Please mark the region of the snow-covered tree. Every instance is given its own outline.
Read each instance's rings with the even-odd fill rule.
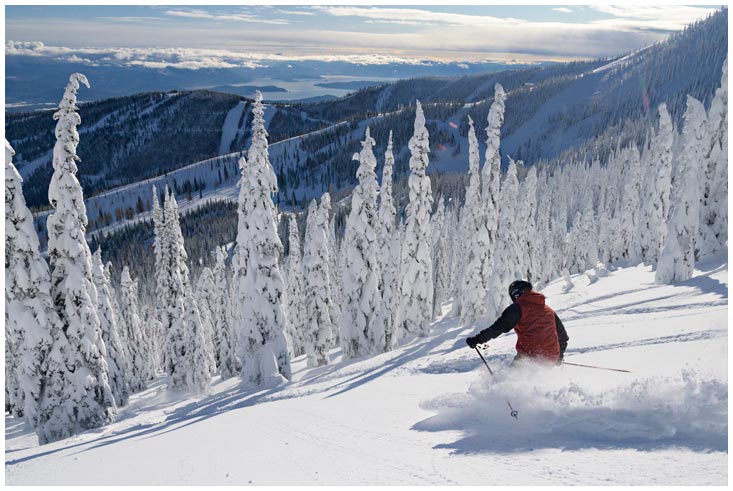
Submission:
[[[216,264],[213,271],[215,283],[214,306],[215,330],[218,342],[217,351],[219,372],[222,380],[232,377],[236,372],[237,361],[236,360],[236,351],[234,345],[234,334],[232,330],[231,307],[229,292],[229,288],[227,284],[226,261],[227,255],[225,247],[219,247],[216,251]]]
[[[210,381],[209,374],[213,367],[212,341],[207,338],[207,318],[202,319],[198,304],[191,285],[184,242],[180,227],[178,207],[175,197],[172,193],[165,198],[160,236],[156,238],[156,246],[161,245],[161,272],[158,276],[165,279],[168,285],[167,297],[168,305],[163,305],[162,316],[163,328],[166,334],[165,345],[166,370],[169,377],[169,386],[174,390],[188,389],[198,392],[207,390]]]
[[[239,220],[237,239],[237,305],[239,310],[236,320],[240,341],[240,358],[242,366],[242,378],[247,382],[257,385],[279,383],[291,377],[290,358],[287,341],[288,319],[285,311],[284,284],[279,265],[279,257],[283,248],[276,228],[276,211],[272,201],[272,193],[277,191],[277,179],[269,160],[268,147],[261,93],[258,91],[253,105],[252,140],[246,160],[242,157],[240,167],[243,173],[240,183]]]
[[[672,148],[674,137],[674,131],[671,118],[667,110],[666,103],[661,103],[658,109],[659,115],[659,127],[650,149],[650,161],[651,172],[647,187],[649,191],[645,204],[644,215],[649,228],[648,236],[642,240],[642,251],[644,260],[651,263],[656,263],[664,243],[666,231],[666,222],[669,209],[669,203],[672,173]]]
[[[152,205],[153,227],[154,238],[153,245],[155,266],[154,270],[156,293],[153,300],[155,307],[155,317],[158,322],[155,325],[157,332],[155,337],[159,344],[164,345],[167,333],[166,331],[169,324],[168,319],[167,310],[170,303],[170,284],[169,269],[164,263],[165,251],[167,247],[165,243],[167,236],[165,232],[165,216],[164,209],[160,206],[156,187],[152,185]],[[165,363],[165,356],[163,352],[160,359]],[[166,186],[165,197],[169,194]]]
[[[489,235],[487,263],[489,270],[485,273],[487,279],[492,275],[491,268],[494,262],[493,253],[497,239],[498,217],[498,203],[500,184],[501,165],[500,142],[500,136],[504,118],[506,95],[502,86],[498,82],[495,86],[495,95],[487,119],[485,160],[481,179],[482,183],[481,198],[484,210],[486,227]]]
[[[375,143],[367,126],[361,152],[353,156],[353,160],[359,160],[360,164],[357,170],[357,177],[359,182],[352,192],[352,207],[347,221],[342,247],[343,261],[343,298],[339,325],[342,351],[345,359],[362,356],[380,351],[384,344],[384,333],[378,324],[379,292],[378,293],[379,273],[377,261],[376,231],[377,225],[377,181],[375,172],[376,160],[372,148]]]
[[[127,339],[128,345],[129,384],[132,393],[145,389],[147,382],[154,377],[154,362],[150,344],[152,340],[149,336],[144,336],[143,327],[139,312],[138,291],[138,285],[130,276],[129,269],[126,265],[122,270],[119,295],[120,313],[119,323],[121,332],[125,333],[124,337]]]
[[[604,176],[605,186],[604,184],[599,202],[598,214],[600,215],[598,221],[599,225],[598,232],[599,256],[600,262],[607,264],[611,262],[612,256],[612,246],[614,238],[614,234],[616,207],[618,200],[618,191],[619,185],[615,178],[615,174],[614,156],[612,155],[609,159],[605,169]]]
[[[447,257],[449,268],[449,278],[448,282],[449,286],[447,294],[448,298],[453,298],[453,309],[452,314],[457,315],[459,306],[457,306],[458,298],[457,294],[459,283],[458,279],[464,259],[464,253],[465,245],[463,241],[463,237],[460,231],[460,217],[461,213],[460,208],[455,201],[451,200],[447,207],[446,218],[447,225],[445,233],[448,244],[448,253]]]
[[[166,270],[161,274],[167,278],[169,304],[163,306],[162,319],[165,335],[165,349],[166,371],[169,377],[169,387],[174,390],[181,390],[186,388],[188,383],[187,377],[190,354],[186,351],[187,337],[186,329],[190,326],[185,321],[185,306],[184,297],[190,290],[189,270],[186,264],[187,256],[180,227],[177,202],[174,196],[170,194],[166,198],[164,206],[164,225],[162,229],[162,267]]]
[[[394,156],[393,151],[392,130],[389,134],[387,148],[385,152],[385,159],[383,170],[382,180],[379,193],[379,201],[377,235],[378,257],[379,269],[383,276],[389,262],[389,244],[390,238],[394,230],[397,212],[394,205],[393,190],[393,176]],[[384,282],[381,280],[380,285]]]
[[[585,271],[596,267],[598,262],[598,241],[594,213],[592,205],[592,200],[589,198],[583,211],[580,225],[581,229],[581,241],[578,248],[582,251],[580,255],[585,262],[581,266],[580,272]]]
[[[511,282],[518,279],[517,263],[521,254],[516,233],[516,214],[517,198],[519,186],[517,178],[517,168],[515,162],[510,159],[510,163],[501,186],[498,210],[499,214],[499,223],[497,233],[496,249],[494,253],[494,261],[488,289],[488,315],[495,318],[503,309],[506,303],[506,293]]]
[[[416,116],[414,124],[414,133],[409,142],[411,157],[409,162],[411,174],[408,180],[409,200],[405,213],[407,218],[404,242],[402,242],[400,319],[404,330],[408,333],[423,336],[428,335],[433,308],[433,287],[432,276],[433,270],[430,246],[431,232],[430,213],[433,202],[430,179],[426,173],[429,160],[429,135],[425,125],[425,118],[420,103],[416,100]]]
[[[289,215],[288,227],[289,253],[287,263],[287,299],[288,303],[287,308],[290,330],[289,334],[293,347],[293,351],[295,355],[303,354],[304,346],[303,338],[305,330],[303,315],[304,315],[303,296],[303,268],[301,258],[301,250],[300,237],[295,214],[291,213]]]
[[[582,213],[577,211],[574,217],[571,230],[568,239],[568,247],[567,251],[568,267],[569,272],[574,274],[584,271],[581,269],[585,264],[585,258],[582,256],[584,251],[581,244],[582,236],[581,222],[582,218]]]
[[[567,200],[563,199],[559,199],[554,202],[550,212],[550,220],[551,228],[549,232],[549,241],[551,253],[547,254],[548,258],[548,264],[549,278],[554,278],[567,268],[568,224],[568,209]],[[551,194],[551,202],[553,196],[558,196],[562,197],[568,182],[562,171],[553,176]]]
[[[182,320],[185,339],[185,352],[186,358],[184,364],[186,371],[186,386],[195,393],[206,392],[210,386],[210,374],[213,357],[209,352],[205,332],[205,322],[201,317],[197,302],[190,288],[185,293],[183,297],[178,297],[177,303],[183,303],[184,316]]]
[[[706,115],[703,104],[694,98],[688,95],[682,135],[682,151],[677,159],[676,168],[670,199],[670,206],[665,243],[657,267],[655,279],[657,283],[666,284],[679,282],[691,278],[694,270],[695,254],[701,192],[700,177],[698,167],[703,158],[703,141],[705,137]]]
[[[398,290],[399,286],[399,274],[400,248],[399,239],[395,226],[397,213],[394,205],[393,190],[393,169],[394,161],[392,137],[392,131],[390,131],[383,169],[383,173],[379,196],[377,239],[379,269],[381,276],[380,286],[381,302],[379,308],[379,323],[384,333],[385,344],[381,350],[388,351],[395,348],[397,343],[397,313],[399,302]]]
[[[332,302],[330,289],[327,227],[327,217],[313,199],[309,206],[306,228],[305,247],[302,267],[304,280],[303,299],[304,317],[303,343],[308,359],[308,367],[315,367],[329,364],[328,351],[331,346],[334,327],[332,320],[331,306]]]
[[[433,316],[437,316],[441,314],[442,305],[446,301],[448,293],[449,269],[447,258],[448,241],[445,233],[447,225],[446,222],[444,197],[441,195],[435,212],[432,218],[432,254],[434,270],[433,273],[434,285]]]
[[[330,259],[329,274],[330,286],[332,302],[332,321],[336,327],[341,316],[342,290],[342,260],[340,242],[341,237],[337,238],[336,231],[336,214],[332,213],[329,220],[328,233],[329,261]],[[322,197],[320,206],[322,210],[327,206],[329,212],[331,208],[330,199],[330,195],[327,193]],[[333,333],[334,343],[340,344],[340,339],[339,330],[335,329]],[[323,200],[327,197],[327,201]]]
[[[468,135],[469,149],[469,182],[466,193],[463,209],[460,218],[460,234],[464,252],[461,260],[458,264],[459,270],[459,289],[457,299],[460,306],[461,319],[464,324],[473,324],[485,313],[485,304],[486,290],[491,269],[490,262],[492,243],[487,225],[488,218],[486,206],[493,211],[494,206],[490,199],[485,207],[481,195],[481,177],[479,173],[479,148],[472,119],[469,116],[469,131]],[[488,182],[489,176],[490,164],[488,160],[484,168],[484,182]],[[491,165],[498,164],[493,153]],[[490,140],[494,137],[492,129]],[[496,108],[492,104],[492,111]]]
[[[536,283],[539,278],[539,268],[536,259],[540,253],[541,244],[537,239],[536,221],[537,201],[537,176],[535,167],[530,167],[521,185],[519,193],[516,213],[518,245],[521,256],[519,262],[518,275],[528,281]]]
[[[6,344],[5,348],[6,408],[10,407],[16,416],[22,415],[33,428],[39,424],[39,408],[43,392],[47,362],[54,334],[61,334],[57,316],[52,303],[50,292],[50,275],[47,264],[39,252],[39,241],[34,228],[32,215],[26,204],[22,189],[22,179],[12,162],[13,150],[5,140],[5,312]]]
[[[77,177],[76,150],[79,140],[77,128],[81,121],[76,111],[76,94],[80,83],[89,86],[85,76],[75,72],[71,77],[54,118],[58,121],[54,132],[57,140],[53,150],[53,173],[49,189],[49,202],[54,209],[47,219],[48,248],[51,270],[51,294],[68,346],[58,335],[54,340],[55,345],[50,356],[57,366],[50,371],[59,370],[62,364],[68,372],[65,377],[62,373],[52,375],[42,402],[39,438],[42,443],[58,440],[84,430],[110,423],[114,414],[114,400],[108,379],[108,367],[104,358],[105,352],[95,300],[97,294],[92,279],[91,252],[85,238],[87,219],[82,190]]]
[[[190,281],[189,271],[186,264],[187,258],[180,226],[178,208],[175,197],[171,193],[165,200],[163,215],[163,225],[160,230],[161,240],[156,239],[161,245],[162,272],[161,276],[167,278],[169,290],[168,295],[170,303],[162,313],[163,326],[166,333],[165,348],[166,371],[169,377],[169,387],[174,390],[188,389],[198,393],[207,390],[210,382],[209,374],[213,363],[213,356],[209,351],[209,344],[206,338],[206,327],[201,315]]]
[[[114,295],[105,272],[101,256],[101,251],[99,247],[92,256],[92,279],[97,292],[96,304],[99,315],[101,333],[106,349],[105,359],[107,363],[109,383],[117,406],[126,406],[129,396],[128,376],[129,370],[126,352],[126,347],[120,339],[120,332],[117,315],[112,305],[112,300]]]
[[[728,212],[727,208],[728,198],[728,166],[727,135],[728,131],[727,76],[727,57],[722,69],[721,86],[717,89],[709,109],[707,117],[707,131],[708,137],[703,147],[703,156],[708,165],[705,169],[703,193],[700,213],[699,250],[699,255],[709,254],[726,248],[728,235]]]
[[[538,273],[537,278],[533,283],[537,289],[538,288],[553,278],[554,272],[550,260],[549,247],[552,243],[550,239],[551,225],[551,213],[552,191],[550,188],[550,177],[548,172],[545,168],[538,176],[538,185],[536,228],[535,243],[545,245],[532,250],[536,253],[532,263],[536,265]]]
[[[196,287],[195,298],[197,303],[202,324],[201,328],[205,343],[205,351],[209,368],[211,373],[215,372],[216,368],[216,362],[214,354],[215,350],[214,329],[214,323],[215,285],[212,270],[205,266],[201,271]]]
[[[641,259],[641,249],[638,239],[638,224],[641,207],[641,189],[642,181],[640,169],[640,155],[636,145],[630,145],[622,150],[620,158],[622,191],[620,205],[620,212],[617,233],[615,237],[612,258],[614,262],[622,260],[629,261],[633,263]]]

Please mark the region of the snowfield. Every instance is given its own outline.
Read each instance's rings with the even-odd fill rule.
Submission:
[[[694,278],[674,286],[655,286],[652,268],[643,265],[616,270],[592,284],[586,275],[573,275],[574,288],[565,294],[562,278],[544,289],[548,302],[564,321],[571,339],[565,361],[631,370],[625,373],[567,366],[543,370],[531,366],[508,370],[516,337],[512,333],[498,338],[483,352],[500,381],[494,382],[476,354],[465,346],[465,338],[476,330],[449,316],[450,305],[443,305],[445,316],[434,321],[428,338],[405,340],[397,350],[370,358],[342,362],[339,350],[331,351],[332,366],[308,369],[302,356],[293,361],[293,383],[257,392],[241,386],[238,378],[215,382],[209,395],[196,397],[168,392],[163,379],[134,396],[112,425],[39,447],[34,433],[17,419],[6,417],[6,483],[10,485],[274,484],[289,485],[419,485],[442,484],[480,485],[601,484],[634,485],[726,485],[728,480],[727,257],[718,255],[697,264]],[[511,419],[505,397],[518,412],[518,420]]]

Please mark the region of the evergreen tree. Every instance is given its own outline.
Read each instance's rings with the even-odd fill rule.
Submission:
[[[582,243],[583,238],[582,221],[582,213],[578,210],[575,214],[571,231],[569,235],[569,241],[567,254],[569,262],[568,265],[568,269],[570,273],[575,274],[584,272],[587,258],[585,253],[587,252]]]
[[[51,270],[51,296],[68,344],[59,336],[55,337],[51,356],[57,364],[49,371],[62,370],[62,364],[68,372],[66,376],[60,373],[52,374],[42,403],[39,439],[42,443],[58,440],[87,429],[99,427],[111,421],[115,411],[114,400],[108,378],[108,367],[104,357],[106,351],[102,338],[98,313],[95,302],[97,293],[92,282],[91,252],[85,238],[87,219],[82,190],[77,178],[76,148],[80,139],[76,128],[82,122],[76,111],[76,95],[80,82],[89,87],[85,76],[76,72],[71,77],[54,118],[58,121],[55,131],[57,140],[53,152],[53,165],[54,171],[49,189],[49,201],[54,210],[47,219],[48,248]]]
[[[303,297],[303,268],[301,260],[301,252],[300,237],[295,214],[290,212],[288,224],[289,253],[288,257],[287,280],[288,301],[287,310],[289,321],[290,331],[289,335],[293,346],[293,353],[298,356],[304,352],[304,340],[303,340],[305,329],[303,316],[304,312]]]
[[[389,262],[389,244],[392,233],[395,227],[395,222],[397,213],[394,205],[393,190],[393,171],[394,161],[392,135],[392,130],[389,134],[387,148],[385,152],[385,159],[381,184],[379,194],[378,223],[377,232],[378,257],[379,269],[383,276]],[[385,284],[382,278],[380,285]]]
[[[487,135],[485,156],[485,160],[481,179],[482,183],[481,198],[483,202],[486,217],[486,225],[489,235],[490,251],[495,247],[498,222],[498,201],[500,185],[501,164],[500,143],[501,128],[504,121],[505,104],[506,96],[503,88],[498,82],[495,86],[495,95],[487,119],[487,126],[486,131]],[[489,256],[488,260],[489,264],[493,264],[493,257]]]
[[[520,255],[518,275],[532,283],[537,283],[539,278],[539,268],[536,261],[541,249],[541,243],[538,242],[536,226],[537,216],[537,176],[535,167],[530,166],[520,188],[516,213],[517,227],[517,235]]]
[[[565,270],[567,269],[568,223],[568,208],[566,200],[560,199],[552,206],[550,220],[551,225],[550,236],[550,253],[548,254],[550,278],[555,278]],[[554,175],[552,182],[551,196],[563,196],[563,189],[566,189],[567,179],[562,172]]]
[[[50,275],[47,264],[39,252],[39,241],[33,226],[33,217],[27,206],[22,190],[22,179],[12,162],[13,150],[5,139],[5,197],[6,207],[5,230],[5,329],[6,335],[5,356],[6,410],[10,409],[15,416],[22,416],[34,429],[39,423],[41,401],[46,380],[47,358],[50,352],[54,335],[61,335],[59,322],[50,296]]]
[[[379,269],[381,276],[380,287],[381,301],[379,309],[379,322],[384,333],[384,346],[379,348],[384,351],[389,351],[397,347],[398,333],[397,313],[399,300],[399,280],[400,244],[395,226],[397,213],[394,205],[393,190],[393,171],[394,161],[392,137],[392,131],[390,131],[387,146],[381,186],[379,196],[377,239]]]
[[[336,214],[331,214],[328,229],[328,252],[330,264],[329,267],[329,275],[332,304],[331,314],[334,325],[337,325],[341,315],[342,291],[342,260],[340,246],[340,242],[341,236],[337,238],[336,231]],[[328,215],[331,208],[330,199],[330,195],[327,193],[323,195],[320,206],[323,211],[326,208],[325,214]],[[335,329],[333,333],[334,343],[340,344],[339,330]]]
[[[458,290],[458,276],[464,260],[465,260],[463,236],[460,232],[460,225],[461,213],[456,201],[451,201],[447,209],[447,222],[448,226],[445,233],[448,245],[448,254],[447,259],[449,268],[448,291],[447,296],[454,299],[452,314],[457,314]]]
[[[585,207],[582,216],[580,224],[580,234],[581,238],[579,248],[582,250],[581,255],[584,260],[584,264],[581,264],[581,272],[591,269],[596,267],[598,262],[598,241],[595,223],[595,219],[592,202],[592,197],[588,194]]]
[[[447,251],[447,239],[445,235],[445,231],[447,227],[444,198],[441,194],[435,213],[432,218],[432,253],[434,270],[433,273],[434,284],[433,317],[441,315],[443,303],[447,300],[448,280],[448,267],[446,255]]]
[[[633,263],[639,260],[641,256],[641,250],[638,240],[638,231],[639,211],[641,207],[641,188],[640,157],[638,149],[635,145],[631,145],[623,150],[621,154],[621,173],[622,191],[620,205],[620,212],[617,233],[615,237],[613,257],[614,261],[624,260]]]
[[[681,154],[677,157],[676,170],[670,198],[670,207],[665,244],[657,266],[655,278],[656,282],[662,284],[676,283],[691,278],[694,271],[695,253],[699,213],[701,189],[698,166],[702,158],[703,150],[702,146],[706,122],[706,116],[703,104],[694,98],[688,95],[682,136],[683,146]]]
[[[727,57],[722,69],[721,85],[716,91],[707,116],[707,128],[708,140],[704,142],[703,155],[707,163],[700,214],[699,254],[703,255],[726,249],[728,234],[728,212],[727,208],[728,196],[728,163],[727,140],[728,125],[727,82]]]
[[[169,302],[163,313],[163,329],[166,334],[165,343],[166,372],[169,378],[169,387],[174,390],[181,390],[186,388],[188,383],[189,360],[191,353],[186,351],[187,339],[186,329],[190,327],[186,322],[186,315],[184,298],[191,288],[188,268],[186,264],[187,258],[180,226],[177,202],[173,194],[169,194],[166,198],[164,206],[164,225],[162,231],[163,237],[161,242],[164,246],[162,254],[163,266],[166,270],[162,275],[168,279],[168,292]]]
[[[672,122],[665,103],[661,103],[658,109],[659,115],[659,127],[651,147],[651,177],[647,185],[650,191],[644,211],[649,229],[648,238],[643,239],[643,259],[647,262],[656,263],[664,243],[666,231],[666,222],[669,209],[669,202],[672,173],[672,147],[674,138]]]
[[[271,195],[277,191],[277,180],[269,160],[267,136],[264,123],[264,112],[261,94],[258,90],[253,108],[252,141],[246,160],[242,157],[240,167],[243,173],[240,183],[239,224],[237,238],[237,278],[238,300],[237,331],[240,337],[240,358],[242,366],[242,376],[245,381],[257,385],[266,384],[271,386],[291,377],[290,359],[286,336],[288,320],[285,311],[284,285],[279,266],[279,257],[282,251],[282,245],[276,227],[276,214]]]
[[[375,143],[367,126],[361,152],[353,156],[353,160],[359,160],[360,164],[357,170],[358,183],[352,193],[351,211],[347,220],[342,251],[344,264],[343,275],[343,300],[339,326],[343,355],[345,359],[363,356],[372,353],[381,351],[384,344],[384,332],[378,324],[378,311],[379,293],[378,289],[379,275],[377,260],[376,230],[377,224],[377,181],[375,172],[376,160],[371,148]]]
[[[168,256],[166,252],[168,246],[165,242],[167,238],[164,209],[159,204],[157,188],[153,185],[152,190],[153,212],[153,225],[154,239],[153,243],[154,255],[155,294],[153,298],[155,309],[155,320],[152,324],[155,330],[154,343],[158,348],[159,353],[156,359],[156,365],[167,366],[166,353],[166,342],[170,320],[168,314],[168,309],[171,304],[170,269],[163,258]],[[167,185],[162,199],[169,195]]]
[[[487,226],[487,211],[482,202],[481,193],[481,178],[479,172],[479,149],[472,118],[469,117],[469,131],[468,135],[469,149],[469,181],[460,222],[460,233],[465,254],[459,265],[459,290],[457,299],[460,309],[461,319],[464,324],[473,324],[485,313],[485,296],[489,278],[491,250],[492,244]],[[490,200],[487,205],[493,210],[493,205]],[[483,169],[490,168],[489,160]],[[486,183],[487,174],[483,175]]]
[[[538,177],[538,186],[536,232],[536,236],[535,241],[543,247],[536,249],[536,253],[533,263],[537,265],[539,273],[535,286],[537,288],[551,280],[554,274],[551,263],[548,248],[552,245],[551,236],[551,205],[552,199],[550,185],[550,177],[547,170],[543,170]]]
[[[126,265],[121,273],[120,294],[120,331],[125,333],[125,337],[128,341],[128,363],[130,368],[129,377],[130,392],[138,392],[145,389],[147,382],[154,378],[154,362],[150,344],[151,339],[143,334],[142,322],[139,314],[138,291],[138,285],[130,277],[129,269]]]
[[[226,260],[227,255],[225,247],[219,247],[216,251],[216,264],[213,271],[216,286],[214,298],[215,303],[214,308],[214,316],[216,324],[215,331],[217,333],[218,345],[217,350],[219,372],[222,380],[229,378],[235,375],[237,368],[236,353],[233,341],[234,334],[232,330],[231,307],[231,302],[229,302],[229,289],[227,285]]]
[[[205,349],[207,364],[211,373],[216,372],[216,362],[214,354],[215,350],[214,331],[214,306],[215,302],[214,297],[215,291],[215,287],[212,270],[205,266],[201,271],[196,287],[195,298],[197,303],[202,324],[201,329],[205,344]]]
[[[308,359],[308,367],[315,367],[329,364],[328,352],[332,342],[332,333],[334,329],[331,310],[332,303],[329,276],[328,238],[326,229],[328,221],[323,209],[319,209],[314,199],[310,204],[307,217],[305,247],[302,269],[304,280],[303,305],[305,314],[304,319],[303,343]]]
[[[404,242],[402,242],[400,318],[404,329],[407,333],[425,336],[429,333],[433,304],[432,260],[430,246],[431,231],[430,212],[433,202],[430,179],[426,173],[429,160],[429,136],[425,124],[425,118],[420,103],[416,100],[416,115],[413,135],[409,142],[411,157],[409,162],[411,174],[408,180],[409,192],[409,202],[405,210],[407,219]]]
[[[185,351],[186,359],[184,363],[186,370],[186,386],[195,393],[200,393],[208,391],[210,384],[210,374],[213,357],[208,350],[205,332],[205,322],[201,317],[197,302],[191,290],[186,290],[183,297],[178,297],[177,303],[183,303],[184,316],[182,320],[185,339]]]
[[[106,350],[105,359],[107,363],[109,384],[117,406],[126,406],[129,396],[128,376],[129,370],[126,354],[126,348],[120,338],[116,312],[112,305],[113,293],[104,269],[101,257],[101,251],[99,247],[92,256],[92,279],[97,292],[96,306],[99,313],[100,327]]]
[[[497,234],[496,250],[494,254],[494,262],[489,283],[488,308],[488,315],[495,318],[501,312],[506,301],[506,292],[512,281],[519,279],[516,265],[520,254],[516,232],[515,215],[516,211],[518,190],[517,169],[515,162],[510,159],[510,163],[501,186],[500,200],[498,209],[499,213],[499,222]]]

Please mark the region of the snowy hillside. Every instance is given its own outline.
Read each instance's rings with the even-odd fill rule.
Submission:
[[[445,314],[434,322],[428,338],[404,340],[397,350],[366,359],[342,361],[339,350],[331,351],[332,366],[307,369],[303,355],[293,361],[293,382],[278,388],[255,392],[241,388],[239,377],[215,383],[209,396],[192,397],[168,392],[162,379],[131,399],[112,424],[39,448],[35,434],[20,420],[6,416],[6,483],[72,485],[127,484],[395,484],[529,485],[533,484],[722,485],[727,484],[727,358],[728,268],[725,254],[698,261],[694,277],[674,286],[655,286],[652,269],[643,265],[614,271],[590,285],[586,275],[573,275],[574,288],[564,294],[564,281],[555,281],[543,290],[567,327],[571,342],[565,357],[568,362],[631,370],[627,373],[567,366],[548,370],[508,369],[516,339],[513,334],[498,337],[484,353],[501,382],[494,383],[475,352],[466,347],[464,338],[476,330]],[[516,421],[509,416],[505,396],[519,413]]]

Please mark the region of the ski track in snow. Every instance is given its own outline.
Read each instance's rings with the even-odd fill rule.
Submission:
[[[444,316],[434,321],[430,337],[404,340],[397,350],[366,359],[342,361],[338,348],[331,351],[332,365],[308,370],[303,356],[294,360],[294,380],[285,386],[259,390],[242,386],[238,379],[215,380],[210,394],[196,397],[169,392],[162,377],[120,410],[114,424],[41,447],[24,423],[6,416],[6,483],[11,484],[100,484],[463,485],[618,485],[727,484],[727,257],[717,256],[701,262],[693,279],[675,286],[654,285],[652,268],[641,265],[618,270],[590,285],[584,275],[573,275],[574,289],[564,294],[562,278],[542,290],[566,324],[570,339],[566,361],[632,370],[630,374],[568,366],[546,370],[531,366],[509,369],[517,336],[506,335],[492,341],[485,354],[499,381],[493,381],[473,351],[465,347],[465,337],[476,330]],[[520,412],[518,420],[511,419],[505,398]]]

